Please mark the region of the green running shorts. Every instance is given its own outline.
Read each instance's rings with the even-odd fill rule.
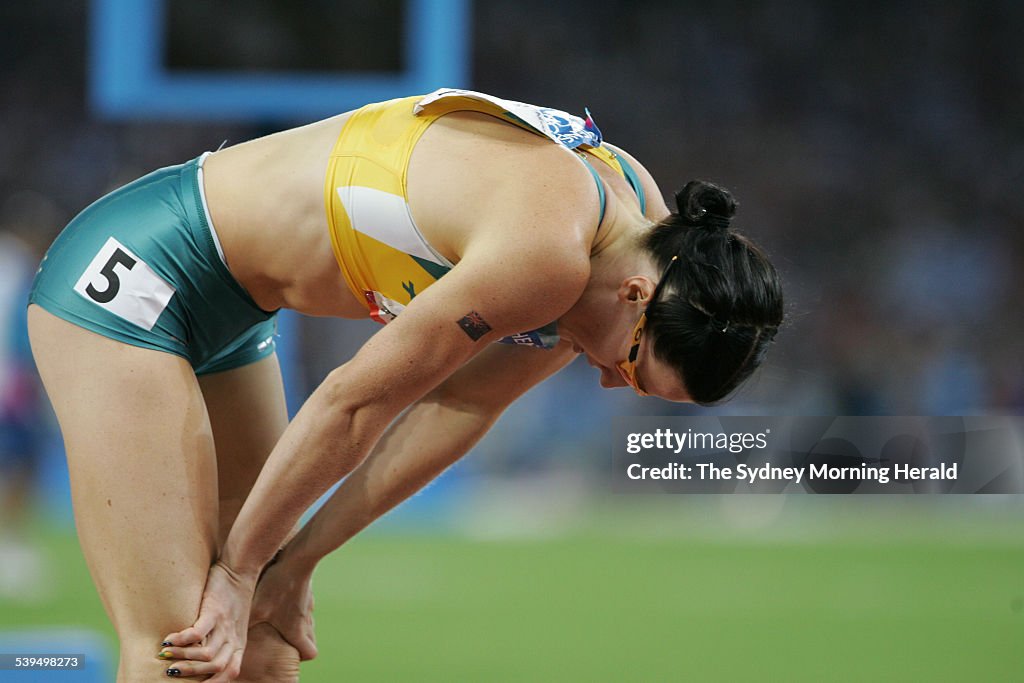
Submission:
[[[48,250],[36,275],[28,301],[65,320],[109,338],[131,345],[173,353],[188,360],[197,374],[219,372],[247,365],[275,352],[276,313],[260,309],[227,268],[208,217],[201,185],[202,156],[185,164],[159,169],[94,202],[71,221]]]

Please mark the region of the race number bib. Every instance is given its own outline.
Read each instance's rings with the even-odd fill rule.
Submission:
[[[89,301],[146,330],[151,330],[175,292],[174,288],[159,276],[153,270],[126,247],[111,236],[88,266],[73,289]]]

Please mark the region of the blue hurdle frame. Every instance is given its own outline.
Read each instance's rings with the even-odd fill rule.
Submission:
[[[440,87],[468,87],[470,29],[469,0],[407,0],[403,43],[407,68],[392,75],[354,72],[231,73],[167,70],[162,62],[165,34],[163,23],[165,0],[92,0],[90,19],[89,105],[102,117],[114,119],[188,119],[245,121],[294,120],[326,117],[370,102],[431,91]]]

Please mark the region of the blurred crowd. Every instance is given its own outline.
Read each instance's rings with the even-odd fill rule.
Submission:
[[[472,4],[471,88],[579,113],[587,105],[607,137],[646,163],[668,198],[691,177],[712,180],[731,189],[741,204],[736,226],[767,248],[787,284],[788,320],[762,372],[734,401],[714,410],[735,414],[845,415],[1015,413],[1024,411],[1024,319],[1018,304],[1024,297],[1024,199],[1018,186],[1024,179],[1024,4],[1010,2],[821,4],[808,0],[756,3],[496,1]],[[303,121],[104,121],[88,107],[88,2],[47,0],[35,3],[4,3],[0,15],[7,30],[0,46],[0,264],[4,277],[1,311],[20,306],[25,277],[65,221],[102,193],[147,171]],[[513,409],[481,448],[493,451],[492,467],[512,468],[604,452],[604,426],[612,415],[691,414],[699,410],[635,397],[627,389],[601,391],[594,370],[577,362]],[[240,52],[265,43],[284,53],[303,42],[300,22],[281,21],[281,13],[325,12],[329,3],[256,1],[224,4],[220,24],[233,27],[223,63],[237,67]],[[375,328],[368,323],[303,319],[294,333],[299,350],[289,381],[306,391],[354,351]],[[25,357],[4,344],[3,405],[24,388],[14,378]],[[369,53],[380,47],[372,31],[344,33],[347,53],[363,40]],[[234,22],[232,7],[245,12],[245,22]],[[382,11],[401,14],[392,1]]]

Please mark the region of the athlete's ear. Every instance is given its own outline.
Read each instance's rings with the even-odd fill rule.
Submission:
[[[656,286],[656,285],[650,278],[640,275],[635,275],[627,278],[622,281],[617,291],[617,297],[620,302],[627,303],[641,303],[646,305]]]

